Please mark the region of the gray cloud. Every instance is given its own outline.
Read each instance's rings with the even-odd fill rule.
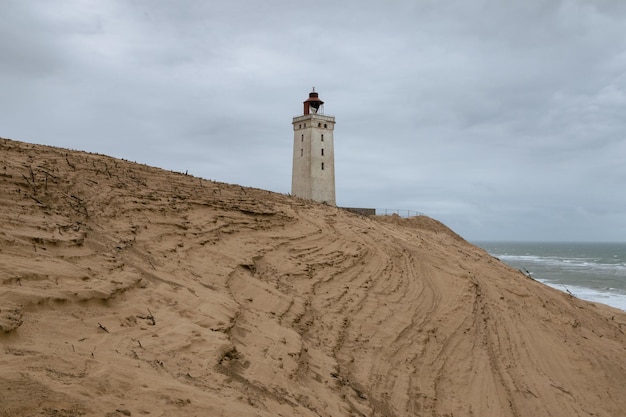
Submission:
[[[626,235],[626,198],[621,191],[626,179],[626,140],[623,113],[626,102],[626,6],[617,1],[533,0],[514,4],[492,0],[451,1],[341,2],[296,3],[285,1],[115,1],[105,2],[8,0],[0,18],[0,85],[4,94],[0,107],[0,136],[103,153],[223,181],[288,193],[291,175],[291,117],[299,114],[310,87],[315,85],[326,103],[326,112],[335,115],[338,204],[418,210],[442,220],[468,239],[624,240]]]

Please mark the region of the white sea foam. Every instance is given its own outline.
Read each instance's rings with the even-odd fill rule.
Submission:
[[[574,259],[554,257],[544,257],[533,255],[496,255],[498,258],[507,263],[515,264],[519,264],[523,263],[530,264],[560,267],[564,269],[574,269],[599,270],[606,272],[618,274],[624,274],[626,271],[626,265],[622,263],[601,263],[589,258],[578,258]]]
[[[568,292],[583,300],[605,304],[622,310],[626,312],[626,294],[615,289],[610,289],[606,291],[602,291],[578,286],[566,286],[545,280],[538,279],[537,281],[541,282],[549,286],[564,292]]]

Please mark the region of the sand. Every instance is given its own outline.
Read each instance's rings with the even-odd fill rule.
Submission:
[[[626,312],[580,300],[525,277],[430,218],[365,217],[284,195],[207,180],[98,155],[0,139],[0,416],[386,416],[534,416],[626,416]]]

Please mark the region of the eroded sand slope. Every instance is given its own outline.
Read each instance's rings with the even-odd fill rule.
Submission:
[[[214,182],[102,156],[0,139],[0,416],[443,416],[622,416],[626,409],[626,314],[615,309],[578,300],[544,286],[507,267],[431,219],[367,218],[278,194]]]

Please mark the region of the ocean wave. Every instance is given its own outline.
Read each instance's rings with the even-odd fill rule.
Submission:
[[[542,265],[554,267],[560,267],[564,269],[571,269],[600,270],[604,272],[608,272],[612,271],[616,274],[626,274],[626,264],[622,263],[605,263],[589,258],[578,258],[574,259],[570,258],[552,257],[544,257],[533,255],[512,255],[505,254],[501,255],[492,255],[506,262],[518,264],[531,263],[537,265]]]
[[[626,311],[626,248],[619,245],[601,245],[537,244],[532,245],[524,244],[515,245],[509,244],[504,247],[491,247],[488,251],[491,255],[511,266],[530,274],[536,280],[564,292],[570,292],[577,297],[584,300],[606,304]]]
[[[557,283],[547,280],[538,279],[538,281],[558,290],[569,293],[580,299],[604,304],[626,311],[626,292],[618,289],[612,289],[604,291],[592,289],[584,287],[572,285],[565,285],[561,283]]]

